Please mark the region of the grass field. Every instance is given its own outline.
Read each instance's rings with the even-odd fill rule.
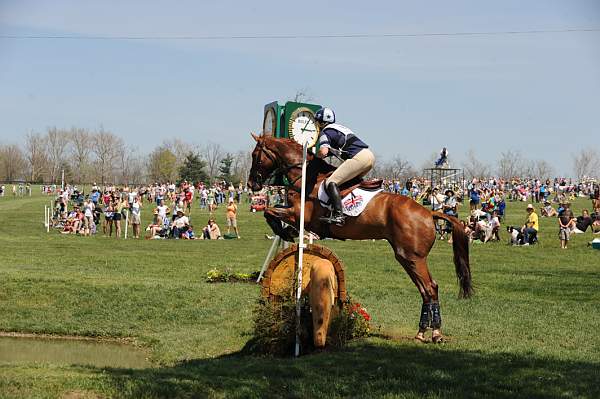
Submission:
[[[155,240],[117,240],[113,238],[65,236],[43,228],[43,207],[49,200],[35,192],[33,198],[0,198],[0,331],[102,337],[130,337],[147,352],[155,367],[139,370],[44,364],[0,365],[0,397],[217,397],[332,397],[439,398],[451,397],[494,398],[600,398],[600,345],[596,336],[600,321],[600,252],[587,247],[591,234],[574,236],[568,250],[560,250],[556,219],[541,219],[540,245],[529,247],[508,247],[505,242],[471,246],[471,263],[476,294],[471,300],[459,300],[451,248],[446,242],[437,242],[428,260],[433,276],[438,281],[447,343],[440,345],[418,344],[412,341],[418,322],[421,297],[384,242],[325,242],[346,264],[349,294],[366,307],[381,330],[380,336],[358,341],[345,350],[323,352],[295,360],[245,356],[238,353],[250,337],[252,310],[259,295],[259,287],[251,284],[209,284],[204,281],[208,269],[229,267],[240,272],[258,271],[271,242],[263,238],[268,229],[260,213],[252,214],[243,205],[239,218],[242,239],[211,241]],[[526,215],[524,203],[508,203],[506,224],[521,224]],[[205,223],[208,215],[195,208],[191,219],[197,227]],[[572,206],[576,214],[590,203],[582,198]],[[225,209],[218,209],[217,221],[223,227]],[[144,208],[143,224],[149,221],[149,207]]]

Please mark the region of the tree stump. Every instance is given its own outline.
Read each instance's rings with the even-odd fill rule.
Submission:
[[[268,266],[261,283],[261,294],[265,299],[272,300],[276,300],[282,297],[294,297],[296,284],[296,266],[298,262],[298,245],[294,244],[288,248],[278,253],[271,261]],[[307,287],[310,281],[310,277],[311,267],[316,259],[324,259],[328,260],[333,264],[338,282],[338,289],[336,295],[336,299],[342,302],[346,301],[347,296],[344,265],[334,252],[324,246],[313,244],[308,244],[304,251],[302,289],[303,294],[308,294]]]

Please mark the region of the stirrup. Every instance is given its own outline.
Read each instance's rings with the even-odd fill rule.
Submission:
[[[329,217],[321,217],[320,220],[321,221],[328,224],[334,224],[338,226],[343,226],[345,222],[345,215],[341,214],[336,215],[332,213]]]

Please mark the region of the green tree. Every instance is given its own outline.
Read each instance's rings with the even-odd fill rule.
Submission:
[[[205,169],[206,165],[207,165],[205,161],[201,159],[200,155],[192,152],[189,152],[186,156],[182,166],[180,167],[179,172],[179,181],[187,180],[187,181],[195,183],[202,181],[207,181],[208,175]]]
[[[229,153],[227,153],[225,157],[220,161],[219,172],[219,178],[229,183],[231,183],[233,179],[232,173],[232,166],[234,159],[234,157]]]
[[[164,147],[158,147],[150,154],[149,165],[150,178],[158,182],[175,181],[177,177],[176,162],[176,156],[172,151]]]

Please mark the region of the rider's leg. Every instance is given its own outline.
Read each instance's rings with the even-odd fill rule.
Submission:
[[[374,155],[370,150],[364,149],[353,157],[343,162],[325,182],[325,187],[332,203],[333,210],[329,218],[323,218],[322,221],[329,223],[334,223],[343,226],[345,218],[342,211],[341,197],[339,193],[339,186],[355,177],[364,175],[370,171],[374,164]]]

